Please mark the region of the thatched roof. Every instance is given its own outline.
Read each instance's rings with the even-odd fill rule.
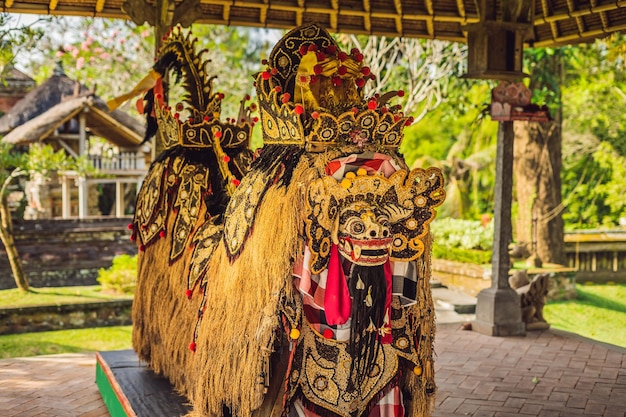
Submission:
[[[47,111],[54,106],[62,102],[63,98],[72,96],[77,92],[80,94],[86,94],[89,90],[82,85],[78,85],[76,81],[72,80],[65,75],[54,74],[39,86],[32,90],[9,111],[0,118],[0,135],[5,134],[37,116]]]
[[[191,16],[196,23],[201,23],[278,28],[291,28],[309,22],[316,22],[334,32],[341,32],[444,39],[458,41],[465,41],[464,25],[478,22],[480,18],[477,5],[481,0],[282,0],[278,1],[260,0],[186,0],[176,1],[177,9],[174,14],[182,20]],[[583,41],[626,29],[626,0],[535,0],[535,13],[532,38],[535,46],[546,46]],[[0,0],[0,8],[6,12],[106,17],[127,19],[132,18],[137,24],[154,18],[154,0]],[[503,0],[489,0],[500,4]]]
[[[67,121],[75,117],[81,112],[85,112],[86,118],[86,126],[92,134],[103,138],[120,147],[133,147],[139,145],[143,139],[145,129],[142,124],[126,113],[116,110],[110,112],[104,101],[97,96],[90,95],[68,99],[58,104],[19,126],[2,138],[3,142],[14,144],[25,144],[44,140],[54,133],[56,129]]]
[[[4,71],[4,74],[0,75],[0,95],[5,95],[17,91],[27,91],[36,86],[36,81],[26,74],[14,67],[10,67]]]

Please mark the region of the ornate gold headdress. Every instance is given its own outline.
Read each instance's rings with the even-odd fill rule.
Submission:
[[[363,98],[363,88],[367,80],[375,78],[368,67],[363,65],[363,56],[356,47],[348,54],[340,50],[333,38],[322,27],[312,24],[295,29],[283,37],[273,50],[267,62],[268,68],[257,75],[256,84],[265,144],[299,145],[312,152],[321,151],[333,146],[354,146],[356,150],[366,148],[374,150],[381,149],[397,149],[402,141],[404,127],[412,122],[412,117],[405,117],[398,106],[388,106],[388,100],[395,96],[403,96],[403,91],[394,91],[367,99]]]

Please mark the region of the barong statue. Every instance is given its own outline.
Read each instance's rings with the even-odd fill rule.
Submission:
[[[253,154],[248,148],[255,106],[243,103],[237,119],[220,121],[221,94],[212,92],[212,78],[206,74],[201,54],[194,53],[191,39],[175,30],[165,41],[151,76],[153,105],[145,110],[153,112],[165,150],[154,162],[138,196],[137,208],[132,227],[139,249],[137,290],[133,307],[133,346],[141,360],[170,381],[193,405],[192,415],[213,417],[328,416],[429,416],[435,396],[433,353],[434,310],[430,289],[430,224],[444,198],[442,173],[434,168],[409,170],[398,150],[404,129],[412,120],[389,101],[401,93],[393,92],[365,99],[362,88],[372,76],[360,51],[343,52],[327,31],[311,23],[288,32],[274,48],[255,82],[264,147]],[[180,75],[188,95],[184,101],[169,108],[159,79],[169,72]]]

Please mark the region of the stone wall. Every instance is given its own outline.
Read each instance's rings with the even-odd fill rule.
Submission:
[[[0,335],[7,334],[69,329],[125,325],[131,325],[131,317],[132,299],[126,299],[101,302],[85,303],[54,306],[40,306],[0,309]]]
[[[130,239],[130,231],[126,228],[131,218],[108,218],[59,220],[30,220],[14,222],[14,232],[18,251],[31,286],[42,287],[89,285],[96,285],[98,269],[110,267],[114,256],[121,254],[137,254],[137,247]],[[16,288],[4,248],[1,243],[2,251],[0,255],[0,289]]]

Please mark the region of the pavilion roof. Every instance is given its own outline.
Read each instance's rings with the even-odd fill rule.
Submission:
[[[42,141],[53,135],[58,128],[81,112],[85,112],[87,129],[92,133],[120,147],[135,147],[141,144],[145,131],[144,125],[128,114],[118,110],[110,111],[102,99],[92,94],[69,98],[53,106],[40,114],[17,127],[8,133],[2,138],[3,142],[20,145]]]
[[[176,1],[177,7],[186,4],[188,10],[199,11],[195,23],[201,23],[274,28],[292,28],[304,23],[315,22],[334,32],[443,39],[462,42],[466,40],[465,25],[478,22],[480,18],[477,5],[480,0],[186,0]],[[535,13],[531,43],[536,46],[552,46],[569,43],[576,43],[603,36],[609,33],[626,29],[626,0],[535,0]],[[15,13],[91,16],[130,19],[128,12],[135,15],[139,13],[153,14],[154,0],[0,0],[0,10]]]

